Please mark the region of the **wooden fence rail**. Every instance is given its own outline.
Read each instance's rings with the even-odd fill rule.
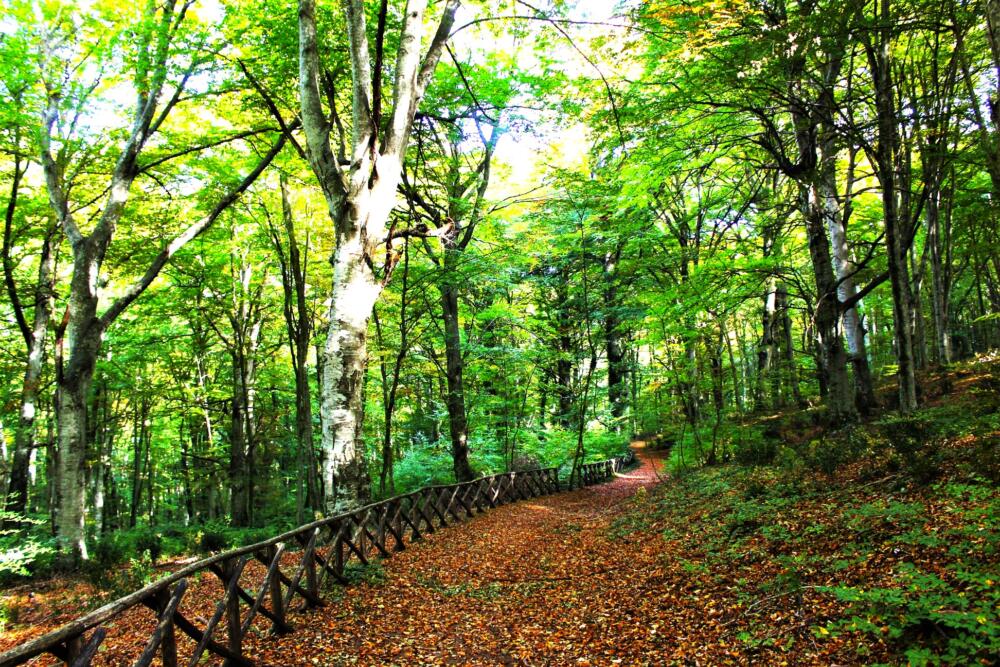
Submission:
[[[295,603],[302,609],[327,605],[324,593],[329,583],[348,584],[352,559],[365,566],[375,558],[388,558],[422,536],[496,506],[566,490],[560,484],[557,467],[505,473],[456,484],[432,486],[319,520],[264,541],[210,556],[0,655],[0,667],[13,667],[47,652],[73,667],[89,667],[107,634],[106,624],[134,607],[146,607],[155,614],[156,624],[141,654],[135,658],[134,667],[150,666],[158,655],[163,667],[196,666],[206,652],[223,659],[227,667],[258,665],[243,653],[243,641],[257,617],[265,617],[273,633],[284,634],[294,630],[286,615]],[[181,603],[193,576],[207,573],[220,579],[222,593],[210,618],[189,618]],[[636,459],[632,450],[621,456],[579,467],[580,487],[604,482]],[[191,638],[194,648],[182,661],[178,651],[177,631]],[[246,572],[251,561],[257,561],[264,573],[258,578]]]

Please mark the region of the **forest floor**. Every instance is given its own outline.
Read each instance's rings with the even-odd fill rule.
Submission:
[[[344,589],[340,601],[298,620],[303,630],[279,639],[264,639],[252,647],[267,663],[280,665],[553,665],[663,664],[667,656],[687,654],[679,645],[700,639],[700,622],[708,613],[708,600],[680,604],[671,590],[685,583],[668,579],[662,541],[655,535],[638,535],[624,543],[609,532],[613,523],[661,480],[661,452],[648,452],[636,442],[641,465],[618,475],[612,482],[575,491],[503,506],[464,523],[434,534],[370,572],[362,584]]]
[[[761,419],[744,430],[771,433],[730,451],[733,462],[665,476],[666,453],[635,443],[641,464],[606,484],[502,506],[425,537],[394,557],[354,571],[355,585],[330,592],[327,607],[292,613],[293,634],[274,638],[260,622],[245,640],[245,651],[268,665],[578,665],[804,665],[911,664],[996,665],[1000,644],[1000,363],[990,371],[969,367],[924,382],[927,406],[915,422],[878,417],[852,429],[825,432],[807,412],[794,411]],[[83,583],[46,582],[0,640],[0,651],[80,615],[93,593]],[[152,628],[152,614],[137,608],[115,621],[96,663],[116,666],[140,651]],[[184,603],[192,617],[206,617],[222,590],[213,576],[195,582]],[[749,452],[770,462],[740,461]]]

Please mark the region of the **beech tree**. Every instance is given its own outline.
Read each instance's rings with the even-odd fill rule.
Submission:
[[[400,255],[392,246],[398,240],[421,231],[414,229],[401,230],[389,227],[390,215],[396,204],[404,156],[419,103],[431,81],[453,25],[460,0],[446,0],[434,31],[425,47],[427,0],[415,0],[405,3],[391,78],[391,101],[383,112],[383,87],[388,66],[386,62],[389,2],[381,2],[373,47],[369,40],[366,6],[362,0],[346,0],[343,4],[351,66],[350,125],[346,133],[336,105],[336,93],[322,63],[317,36],[315,0],[299,1],[299,94],[309,162],[326,199],[337,242],[331,261],[333,272],[329,325],[322,357],[323,379],[321,393],[324,506],[328,514],[363,501],[369,497],[369,480],[360,439],[364,413],[363,382],[367,358],[367,329],[374,305],[391,276]],[[333,104],[324,111],[323,93]],[[380,255],[383,259],[380,274],[375,267]]]
[[[115,63],[105,37],[107,28],[92,17],[80,16],[81,25],[74,25],[63,7],[53,7],[36,28],[41,60],[39,70],[40,103],[39,156],[52,211],[70,246],[72,270],[65,313],[59,334],[60,366],[57,371],[58,437],[58,509],[55,523],[64,548],[76,558],[88,558],[84,532],[87,411],[87,400],[104,333],[154,281],[163,267],[180,248],[206,230],[251,185],[282,148],[286,138],[281,134],[241,181],[226,188],[206,213],[188,212],[199,218],[174,236],[164,240],[144,271],[100,309],[104,279],[100,273],[121,221],[127,219],[129,199],[137,178],[175,157],[169,153],[146,157],[172,113],[182,101],[190,80],[210,63],[202,49],[207,38],[203,31],[188,29],[188,4],[169,1],[160,6],[149,5],[143,9],[136,24],[109,15],[123,35],[134,34],[127,58]],[[107,66],[120,65],[135,99],[113,156],[104,174],[105,182],[89,201],[73,201],[85,174],[80,167],[91,162],[102,146],[98,136],[83,134],[82,122],[88,109],[100,102],[95,94],[104,84],[101,68],[95,74],[86,66],[88,58],[108,57]],[[89,229],[76,222],[80,211],[96,221]],[[188,154],[187,146],[174,153]]]

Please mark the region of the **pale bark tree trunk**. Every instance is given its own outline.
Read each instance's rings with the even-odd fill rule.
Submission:
[[[361,438],[364,410],[363,383],[367,358],[367,328],[373,309],[398,257],[391,248],[396,234],[387,225],[396,201],[396,191],[401,179],[401,167],[417,107],[440,59],[458,8],[459,0],[448,0],[426,54],[421,55],[427,0],[410,0],[400,32],[393,84],[393,107],[386,115],[387,123],[383,134],[382,95],[384,22],[379,25],[373,68],[363,0],[346,0],[342,3],[347,27],[352,79],[352,116],[349,160],[342,140],[338,156],[332,151],[330,115],[338,110],[324,111],[320,86],[323,79],[317,40],[314,0],[299,1],[299,88],[302,120],[310,164],[323,191],[336,232],[337,246],[332,259],[333,283],[328,332],[323,352],[323,380],[321,390],[324,508],[328,514],[360,504],[370,496],[370,486]],[[374,272],[377,251],[386,252],[385,271],[381,277]]]
[[[836,178],[836,151],[833,145],[833,136],[827,136],[821,144],[820,159],[817,180],[817,190],[830,238],[833,262],[838,285],[837,294],[841,302],[852,298],[858,293],[854,276],[857,268],[851,256],[846,235],[846,221],[849,216],[839,208]],[[865,340],[866,334],[858,306],[854,305],[843,311],[843,326],[850,362],[854,372],[855,402],[859,412],[870,415],[877,407],[877,403]],[[854,163],[852,154],[848,179],[853,179]],[[850,206],[850,194],[853,184],[849,182],[846,207]],[[832,135],[831,128],[824,128],[823,132]]]
[[[808,77],[809,57],[796,40],[791,40],[787,57],[787,97],[786,110],[790,118],[797,156],[793,163],[766,109],[756,111],[771,136],[764,144],[780,170],[799,185],[798,205],[805,224],[817,298],[810,329],[815,341],[819,384],[831,419],[835,422],[854,420],[856,414],[847,367],[848,356],[843,344],[840,300],[831,252],[827,215],[829,179],[824,177],[824,160],[831,161],[834,137],[830,125],[837,111],[834,93],[842,67],[849,32],[846,28],[847,16],[847,12],[837,19],[842,24],[832,33],[835,37],[823,44],[822,65]],[[787,27],[787,12],[782,5],[773,16],[778,27]],[[832,193],[836,204],[836,185],[834,180]]]
[[[39,257],[38,277],[35,285],[33,323],[29,330],[18,299],[9,255],[11,223],[16,202],[16,183],[9,204],[4,233],[4,273],[10,299],[25,339],[27,353],[21,391],[19,417],[16,428],[8,483],[6,491],[6,511],[14,515],[23,515],[27,506],[30,462],[35,448],[35,429],[40,387],[46,352],[46,340],[53,307],[53,293],[55,277],[55,252],[59,239],[58,227],[53,225],[46,231]],[[3,525],[8,528],[15,527],[19,522],[15,516],[7,519]]]
[[[51,207],[72,249],[72,275],[69,286],[61,368],[57,369],[58,445],[58,506],[55,523],[63,553],[75,562],[87,557],[85,538],[87,398],[104,332],[154,281],[163,267],[179,249],[206,230],[248,188],[283,147],[287,137],[283,134],[238,186],[222,195],[208,215],[187,227],[160,250],[141,275],[100,315],[97,311],[103,263],[126,207],[132,184],[140,174],[139,157],[150,138],[157,132],[185,91],[183,83],[174,87],[171,96],[161,105],[160,97],[166,87],[173,44],[183,13],[174,0],[149,5],[135,45],[139,56],[148,66],[136,72],[137,98],[129,129],[108,182],[108,196],[91,232],[85,235],[76,224],[69,196],[75,183],[66,181],[67,173],[78,173],[71,166],[65,143],[53,135],[62,112],[59,89],[65,82],[49,86],[39,134],[40,158]],[[61,64],[53,43],[42,43],[43,58],[56,69]],[[52,152],[55,143],[62,144],[57,152]]]
[[[356,232],[352,237],[342,238],[333,260],[334,282],[327,337],[323,352],[324,375],[321,390],[323,469],[323,479],[326,496],[324,506],[328,515],[363,503],[370,497],[369,480],[361,440],[364,414],[363,379],[367,361],[367,330],[369,317],[382,288],[365,261],[361,234]]]
[[[107,424],[108,414],[107,402],[108,398],[106,383],[100,383],[93,394],[93,401],[90,418],[92,455],[93,459],[92,471],[94,532],[98,535],[103,535],[105,527],[105,496],[107,467],[111,460],[105,457],[105,442],[109,435],[109,429]]]
[[[65,355],[62,369],[57,371],[58,447],[58,508],[56,514],[56,528],[64,549],[75,558],[88,559],[85,537],[87,426],[87,401],[102,337],[105,329],[96,314],[99,262],[94,244],[88,240],[78,239],[73,242],[73,274],[68,305],[68,320],[64,336]]]
[[[839,301],[830,250],[830,245],[820,196],[815,186],[802,187],[801,198],[801,208],[806,219],[806,227],[818,301],[815,305],[814,318],[814,333],[821,361],[819,371],[824,374],[821,383],[826,385],[825,401],[833,421],[837,422],[853,419],[856,415],[847,367],[847,354],[842,339]]]
[[[987,36],[990,47],[994,65],[997,74],[1000,74],[1000,0],[984,0],[987,22]]]
[[[758,344],[757,359],[757,374],[754,395],[755,409],[759,411],[767,408],[769,404],[774,405],[776,397],[772,395],[770,403],[765,400],[767,385],[773,374],[773,367],[776,355],[776,343],[774,333],[777,325],[776,286],[776,279],[772,276],[767,279],[761,314],[762,333]]]

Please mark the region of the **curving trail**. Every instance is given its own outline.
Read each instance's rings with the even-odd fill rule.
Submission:
[[[667,648],[676,643],[678,633],[646,625],[643,619],[664,617],[665,596],[649,594],[649,577],[656,577],[663,558],[663,542],[652,535],[613,539],[610,529],[614,519],[624,512],[638,492],[659,482],[660,458],[634,443],[642,464],[608,484],[500,507],[469,521],[443,530],[384,562],[380,571],[368,573],[368,582],[345,589],[339,602],[292,617],[298,631],[285,637],[262,637],[248,642],[249,653],[272,665],[532,665],[665,664]],[[668,584],[660,574],[655,586],[662,592]]]

